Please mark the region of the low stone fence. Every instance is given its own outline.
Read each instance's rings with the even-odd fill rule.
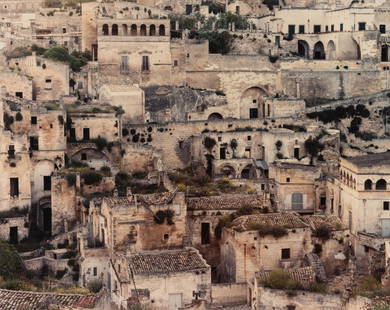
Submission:
[[[247,283],[223,283],[221,284],[212,284],[211,291],[211,303],[218,305],[228,305],[241,304],[246,303],[247,299]]]

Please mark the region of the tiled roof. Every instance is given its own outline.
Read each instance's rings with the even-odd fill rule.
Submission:
[[[112,207],[125,206],[134,205],[133,195],[129,197],[107,197],[103,198],[103,202],[108,205],[106,206]]]
[[[273,225],[277,226],[281,226],[288,229],[299,228],[305,228],[309,226],[301,220],[301,218],[298,214],[291,212],[286,213],[280,213],[260,214],[256,214],[252,215],[242,216],[238,218],[233,221],[233,228],[237,230],[242,231],[250,230],[250,226],[254,224],[263,224],[269,226]]]
[[[42,305],[47,304],[54,304],[62,306],[86,308],[94,308],[99,298],[95,295],[62,294],[48,293],[24,291],[16,291],[0,289],[0,310],[23,310],[27,309],[32,310],[37,310],[41,309]]]
[[[348,161],[359,167],[366,167],[382,165],[390,165],[390,152],[386,152],[382,153],[370,154],[366,155],[347,158],[345,159]]]
[[[282,270],[285,271],[291,278],[304,286],[309,286],[309,285],[314,283],[315,282],[316,274],[313,267],[303,267],[299,268],[286,269]],[[258,271],[260,272],[256,272],[256,277],[260,283],[268,279],[270,275],[271,271]]]
[[[154,252],[147,252],[135,254],[129,257],[128,258],[128,263],[134,274],[159,274],[192,271],[201,270],[205,270],[209,267],[200,255],[195,249],[186,249],[182,250],[174,250]]]
[[[342,230],[344,229],[341,221],[338,216],[317,215],[308,215],[306,216],[302,216],[301,219],[310,226],[313,230],[316,229],[322,225],[326,225],[332,229],[333,230]]]
[[[257,209],[262,207],[261,201],[261,197],[258,195],[224,195],[222,196],[203,197],[189,198],[187,200],[187,205],[189,210],[236,210],[246,205],[250,205]]]
[[[176,192],[164,192],[162,193],[157,193],[141,195],[137,195],[137,202],[146,205],[155,205],[168,204],[172,201],[176,194]]]

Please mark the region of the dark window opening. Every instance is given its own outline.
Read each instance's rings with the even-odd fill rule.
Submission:
[[[314,25],[314,33],[320,33],[321,31],[321,25]]]
[[[288,37],[291,38],[292,38],[295,33],[295,25],[288,25]]]
[[[117,36],[118,34],[118,26],[117,24],[113,24],[112,26],[112,30],[111,34],[114,36]]]
[[[226,148],[222,147],[220,149],[220,159],[226,159]]]
[[[30,147],[30,151],[34,151],[39,150],[38,137],[31,136],[30,138],[29,136]]]
[[[296,310],[296,306],[292,305],[287,305],[287,310]]]
[[[284,248],[286,249],[282,249],[281,252],[281,258],[284,259],[290,259],[290,248]]]
[[[250,141],[251,141],[252,137],[251,136],[247,136],[247,140]]]
[[[165,241],[169,239],[169,234],[164,234],[163,238]]]
[[[43,209],[43,229],[45,233],[50,235],[51,234],[52,224],[52,215],[51,208],[49,207]]]
[[[258,109],[256,108],[252,108],[250,110],[249,108],[249,113],[250,115],[249,114],[250,119],[258,118]]]
[[[16,92],[15,95],[15,97],[22,98],[23,98],[23,92]]]
[[[13,197],[18,197],[19,195],[19,182],[18,178],[10,178],[10,196]]]
[[[295,148],[294,149],[294,158],[299,159],[300,159],[300,149],[301,148],[297,147]]]
[[[18,227],[16,226],[12,226],[14,227],[10,227],[9,236],[9,240],[11,244],[17,244],[18,242]]]
[[[44,178],[44,191],[50,191],[51,189],[51,176],[46,176],[42,177]]]
[[[186,15],[188,15],[192,13],[192,5],[187,4],[186,7]]]
[[[331,31],[334,32],[335,30],[335,29],[334,25],[331,25]]]
[[[389,211],[390,209],[390,205],[389,201],[384,201],[383,204],[383,210],[385,211]]]
[[[321,196],[320,199],[320,209],[325,209],[326,205],[326,196]]]
[[[97,276],[97,267],[94,267],[93,270],[93,275],[96,276]]]
[[[388,45],[383,45],[381,49],[381,61],[384,62],[388,62],[389,60]]]
[[[359,21],[358,26],[359,31],[363,31],[366,30],[366,23],[364,22],[360,22]]]
[[[81,160],[87,160],[87,154],[85,153],[81,153]]]
[[[70,128],[70,139],[71,141],[75,141],[76,139],[76,132],[75,128]]]
[[[210,242],[210,223],[201,223],[201,244],[209,244]]]
[[[382,34],[386,33],[386,25],[382,24],[379,26],[379,29],[380,33],[384,33]]]
[[[88,128],[83,128],[83,140],[89,140],[90,138],[90,129]]]
[[[304,34],[305,32],[305,26],[303,25],[299,25],[299,32],[300,34]]]
[[[345,25],[341,24],[340,25],[340,30],[341,32],[344,31],[344,27],[343,26]]]
[[[149,71],[149,56],[142,56],[142,71]]]
[[[290,177],[287,177],[286,180],[287,184],[288,183],[291,181]]]
[[[178,66],[178,60],[174,60],[174,65],[175,67]]]
[[[32,125],[36,125],[37,123],[37,117],[36,116],[32,116],[31,119],[31,123]]]
[[[9,145],[8,150],[8,159],[14,159],[15,157],[15,150],[14,145]]]

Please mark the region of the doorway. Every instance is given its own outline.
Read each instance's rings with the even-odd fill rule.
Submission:
[[[18,242],[18,227],[16,226],[12,226],[14,227],[10,227],[9,238],[9,242],[12,244],[17,244]]]
[[[51,207],[47,207],[43,209],[43,229],[44,233],[51,235],[52,227],[52,212]]]

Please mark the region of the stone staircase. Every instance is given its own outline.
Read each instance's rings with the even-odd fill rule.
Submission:
[[[307,262],[309,266],[313,267],[314,270],[319,281],[324,282],[328,279],[327,278],[325,270],[323,265],[321,261],[317,255],[313,253],[309,253],[305,255],[305,259]]]

